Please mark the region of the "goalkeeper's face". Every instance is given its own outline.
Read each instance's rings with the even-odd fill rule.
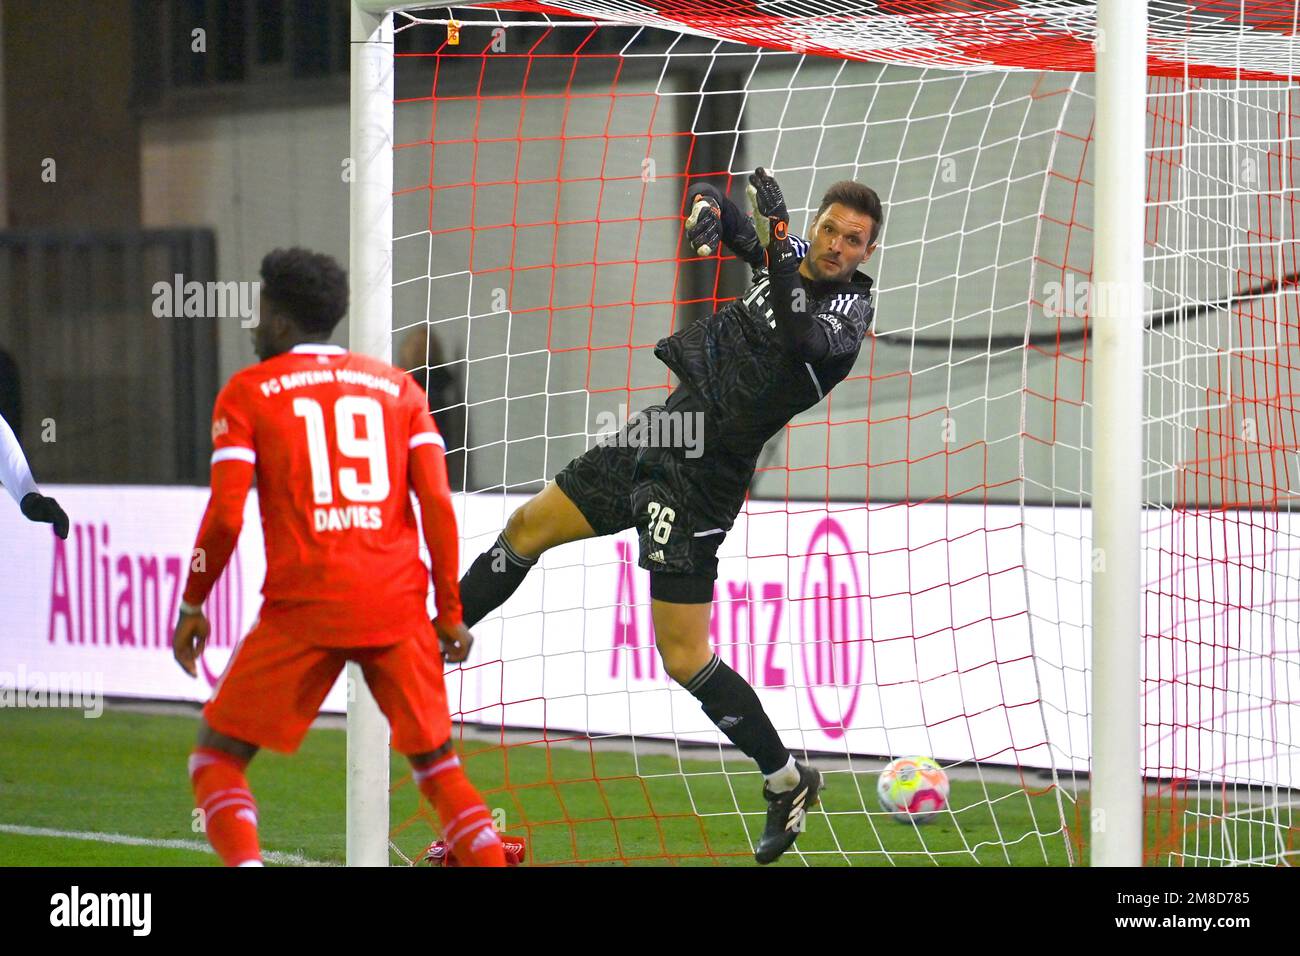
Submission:
[[[876,249],[876,244],[868,244],[874,225],[871,217],[839,203],[831,203],[815,223],[810,248],[804,259],[812,279],[841,281],[847,280]]]

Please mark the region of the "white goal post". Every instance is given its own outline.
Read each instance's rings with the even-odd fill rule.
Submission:
[[[1146,0],[1098,0],[1096,131],[1097,157],[1093,288],[1094,380],[1092,490],[1093,573],[1092,582],[1092,866],[1139,866],[1142,860],[1143,818],[1139,720],[1142,469],[1142,416],[1132,412],[1143,407],[1145,130],[1147,57]]]
[[[392,16],[386,5],[353,0],[351,15],[350,94],[350,149],[353,166],[349,214],[349,270],[350,284],[349,343],[352,350],[386,361],[392,361],[392,239],[393,43]],[[360,665],[353,662],[347,665],[347,805],[346,862],[348,866],[388,866],[389,857],[389,728],[362,676]]]

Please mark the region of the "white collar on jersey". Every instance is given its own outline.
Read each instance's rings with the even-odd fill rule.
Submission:
[[[294,346],[290,351],[299,354],[334,355],[342,354],[346,351],[343,347],[330,344],[320,344],[308,343]]]

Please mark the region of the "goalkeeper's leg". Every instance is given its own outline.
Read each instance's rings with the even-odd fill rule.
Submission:
[[[712,578],[702,575],[651,573],[652,614],[657,647],[669,675],[697,698],[707,716],[736,747],[756,762],[765,779],[764,794],[769,806],[764,833],[755,850],[757,862],[772,863],[792,844],[803,829],[807,809],[816,804],[823,785],[819,771],[795,761],[772,724],[753,688],[711,650],[708,633],[711,608]]]
[[[628,425],[616,440],[601,442],[567,464],[544,489],[515,511],[492,547],[475,559],[460,582],[464,622],[470,628],[512,596],[541,554],[557,545],[620,531],[636,524],[628,499],[637,466],[638,447],[627,435]]]
[[[513,513],[493,546],[477,557],[459,583],[465,624],[472,627],[511,596],[543,553],[558,545],[595,536],[592,526],[556,482],[552,481],[541,491]]]

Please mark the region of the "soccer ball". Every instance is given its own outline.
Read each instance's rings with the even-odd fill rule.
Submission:
[[[929,822],[947,808],[950,785],[947,775],[936,761],[928,757],[905,757],[893,760],[880,774],[877,789],[879,800],[883,809],[901,822],[920,824]]]

